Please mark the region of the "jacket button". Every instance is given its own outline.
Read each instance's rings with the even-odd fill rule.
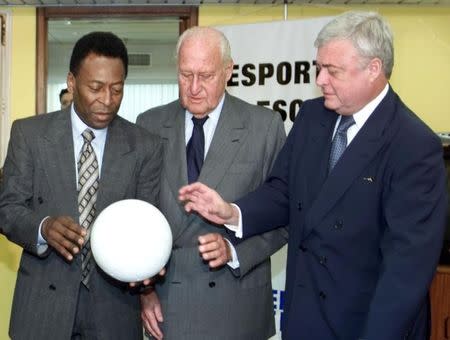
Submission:
[[[302,202],[299,201],[297,206],[299,211],[301,211],[303,207]]]
[[[308,251],[307,250],[307,248],[301,244],[299,247],[300,250],[304,252]]]
[[[322,265],[326,265],[327,261],[327,258],[324,256],[320,256],[319,259],[319,263]]]
[[[209,282],[209,286],[210,288],[214,288],[216,284],[214,281],[210,281],[212,282]]]
[[[334,229],[342,229],[343,227],[343,221],[341,220],[337,220],[334,225]]]
[[[44,202],[43,198],[39,196],[38,199],[37,198],[39,204],[42,204]]]
[[[324,299],[322,300],[326,299],[326,293],[322,291],[320,291],[319,294],[320,298]]]
[[[50,284],[49,287],[50,290],[56,290],[56,287],[52,284]]]

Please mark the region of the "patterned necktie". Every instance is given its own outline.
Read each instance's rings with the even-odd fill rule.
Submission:
[[[89,281],[92,263],[91,264],[90,233],[90,227],[95,217],[95,203],[97,198],[97,194],[99,182],[99,172],[97,159],[94,151],[91,142],[95,137],[94,133],[90,129],[86,129],[82,134],[84,141],[78,163],[78,198],[79,220],[80,225],[87,230],[87,234],[84,245],[81,252],[82,264],[82,281],[85,286],[89,288]]]
[[[205,139],[204,135],[203,126],[206,121],[209,117],[208,116],[201,118],[191,117],[194,124],[192,135],[188,143],[186,148],[187,160],[188,183],[192,183],[196,181],[198,177],[203,164],[204,158],[204,151]]]
[[[332,142],[330,155],[329,160],[329,164],[328,173],[330,173],[342,155],[344,151],[347,146],[347,129],[355,123],[353,116],[341,116],[341,119]]]

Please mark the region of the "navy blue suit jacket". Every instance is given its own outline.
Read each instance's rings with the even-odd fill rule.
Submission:
[[[338,115],[324,107],[323,97],[303,103],[294,125],[267,181],[256,191],[236,202],[242,211],[244,237],[264,232],[282,225],[289,225],[289,233],[285,304],[282,328],[283,339],[342,339],[346,340],[359,339],[424,339],[427,326],[427,290],[434,274],[441,247],[447,207],[446,178],[440,141],[430,129],[406,106],[390,88],[388,93],[347,148],[329,176],[327,172],[332,134]]]

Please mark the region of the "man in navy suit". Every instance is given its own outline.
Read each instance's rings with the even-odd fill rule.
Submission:
[[[425,339],[429,328],[429,307],[427,291],[435,271],[442,242],[447,207],[446,178],[440,141],[434,134],[400,99],[388,83],[393,68],[393,41],[391,31],[384,19],[374,12],[349,12],[337,17],[323,28],[316,39],[318,73],[316,82],[323,93],[322,97],[305,102],[269,177],[260,188],[232,204],[224,202],[217,193],[198,182],[180,190],[180,199],[186,201],[185,210],[195,211],[214,222],[235,230],[237,236],[247,237],[289,224],[289,238],[286,285],[286,301],[282,331],[283,339],[325,340],[330,339],[378,339],[382,340]]]

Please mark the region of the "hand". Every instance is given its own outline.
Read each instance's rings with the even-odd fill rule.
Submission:
[[[129,285],[131,287],[136,287],[141,284],[144,286],[149,286],[154,284],[157,279],[161,276],[164,276],[166,272],[165,268],[162,268],[158,274],[152,277],[139,282],[130,282]]]
[[[84,242],[84,238],[88,232],[83,228],[70,217],[66,216],[60,216],[58,217],[48,217],[43,223],[41,230],[43,238],[47,241],[48,245],[52,247],[60,254],[69,261],[71,261],[75,255],[79,252]]]
[[[179,191],[179,200],[185,202],[185,210],[188,212],[195,211],[205,218],[214,223],[219,224],[224,224],[237,225],[239,217],[238,210],[230,204],[224,201],[218,193],[200,182],[198,182],[182,187]]]
[[[198,239],[200,244],[199,251],[201,255],[204,260],[209,262],[209,267],[214,268],[219,267],[224,265],[230,261],[232,257],[230,248],[228,243],[221,234],[217,233],[210,233],[201,236],[200,235]]]
[[[155,338],[159,340],[163,338],[163,334],[160,328],[158,323],[163,321],[163,316],[161,306],[157,295],[155,290],[152,289],[140,295],[141,307],[141,318],[146,332],[150,334]]]

